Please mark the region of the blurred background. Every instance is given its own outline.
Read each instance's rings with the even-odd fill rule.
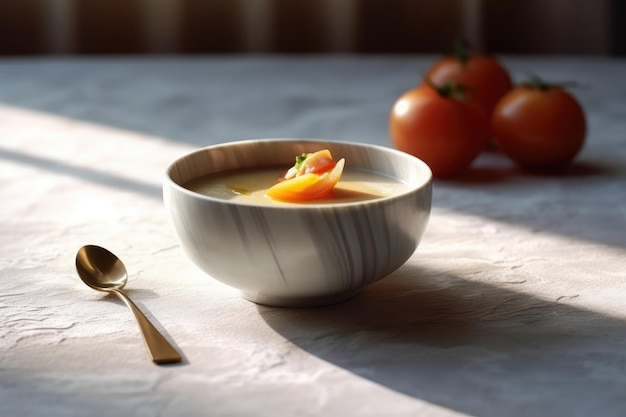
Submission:
[[[449,51],[454,40],[463,39],[486,52],[520,54],[590,54],[620,56],[626,55],[626,1],[622,0],[0,0],[0,55],[71,54],[163,54],[262,53],[440,53]]]

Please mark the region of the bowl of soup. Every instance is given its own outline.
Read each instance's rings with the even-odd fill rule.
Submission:
[[[163,185],[164,204],[183,251],[190,260],[210,277],[240,291],[244,298],[259,304],[284,307],[310,307],[342,302],[355,295],[365,286],[386,277],[404,264],[416,251],[430,216],[432,189],[432,173],[424,162],[409,154],[387,147],[360,143],[310,139],[259,139],[223,143],[196,150],[177,159],[168,166]],[[327,148],[335,158],[346,160],[342,176],[330,194],[319,198],[294,202],[282,201],[268,197],[266,193],[293,164],[294,157]]]

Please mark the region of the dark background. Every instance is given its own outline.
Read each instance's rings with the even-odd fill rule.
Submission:
[[[65,54],[121,54],[166,53],[202,54],[217,53],[419,53],[448,52],[454,40],[463,38],[486,52],[520,54],[577,54],[626,55],[626,3],[622,0],[0,0],[0,55]]]

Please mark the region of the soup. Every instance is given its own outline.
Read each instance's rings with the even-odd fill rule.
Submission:
[[[265,205],[323,204],[334,203],[344,203],[376,199],[404,193],[408,191],[410,187],[396,179],[369,171],[353,169],[345,169],[339,182],[328,197],[301,202],[291,203],[271,199],[264,194],[270,187],[277,183],[279,178],[285,173],[285,168],[256,168],[250,169],[234,170],[211,174],[193,180],[183,185],[189,190],[215,198]]]

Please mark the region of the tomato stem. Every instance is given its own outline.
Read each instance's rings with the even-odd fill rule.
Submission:
[[[440,96],[461,101],[464,101],[466,97],[469,90],[466,86],[460,83],[453,81],[447,81],[442,84],[438,85],[433,82],[430,78],[426,77],[424,80],[426,84],[435,90]]]
[[[461,65],[462,66],[466,65],[470,57],[470,50],[471,48],[468,42],[464,40],[458,40],[453,43],[453,52],[454,56],[458,59]]]

